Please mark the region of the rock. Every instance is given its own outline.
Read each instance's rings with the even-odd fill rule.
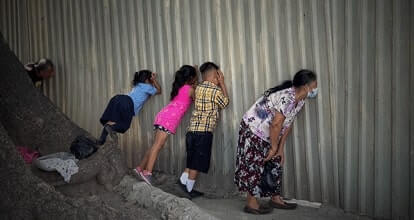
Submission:
[[[116,188],[115,186],[115,191],[122,195],[129,203],[135,203],[139,207],[143,207],[151,209],[160,214],[162,219],[175,220],[185,220],[189,219],[208,220],[212,220],[216,219],[215,217],[210,215],[203,211],[196,205],[188,199],[180,198],[168,193],[163,191],[158,188],[151,186],[143,182],[138,181],[133,177],[126,175],[121,181],[121,182]]]
[[[2,177],[0,180],[0,185],[1,189],[0,194],[0,219],[82,219],[86,218],[97,219],[126,219],[128,216],[118,211],[111,209],[111,207],[99,201],[93,201],[88,203],[83,199],[70,198],[56,191],[54,187],[48,184],[37,177],[27,168],[22,158],[18,153],[14,144],[8,136],[4,128],[0,123],[0,173]]]

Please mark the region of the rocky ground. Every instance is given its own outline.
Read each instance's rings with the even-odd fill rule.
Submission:
[[[121,190],[119,188],[115,187],[113,191],[108,191],[102,186],[94,186],[90,184],[86,183],[86,184],[79,185],[79,191],[75,192],[72,189],[66,193],[65,188],[59,188],[58,190],[69,197],[85,199],[86,200],[95,203],[99,203],[103,204],[111,209],[124,214],[124,219],[135,219],[150,220],[161,219],[161,217],[156,211],[149,208],[141,205],[134,201],[132,202],[127,200],[125,196],[123,196]]]

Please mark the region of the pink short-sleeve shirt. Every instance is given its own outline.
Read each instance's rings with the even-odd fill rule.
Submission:
[[[179,90],[177,96],[173,98],[168,105],[163,108],[156,116],[154,123],[154,125],[159,125],[165,128],[173,134],[175,134],[176,130],[180,123],[182,118],[185,114],[191,105],[192,101],[190,95],[191,85],[183,85]]]

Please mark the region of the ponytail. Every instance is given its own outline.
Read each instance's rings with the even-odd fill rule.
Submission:
[[[266,91],[265,90],[264,96],[267,97],[271,94],[276,92],[282,90],[289,88],[293,86],[293,84],[291,80],[286,80],[288,81],[285,81],[281,84],[272,88],[271,88]]]

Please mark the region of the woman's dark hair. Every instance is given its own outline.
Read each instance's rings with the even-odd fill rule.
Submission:
[[[196,77],[196,70],[193,66],[187,65],[183,65],[175,74],[175,78],[172,87],[171,96],[171,100],[176,96],[178,95],[178,92],[181,87]]]
[[[37,72],[39,72],[44,71],[50,69],[48,68],[54,69],[54,65],[52,61],[51,60],[46,58],[43,58],[38,61],[39,62],[34,63],[34,67]]]
[[[220,67],[216,64],[212,62],[206,62],[202,64],[199,68],[200,71],[202,75],[206,73],[208,71],[212,69],[218,70],[219,68]]]
[[[304,69],[299,71],[294,75],[293,81],[289,80],[285,81],[281,84],[275,87],[269,89],[263,94],[267,97],[271,94],[281,90],[289,88],[293,86],[297,88],[310,83],[316,80],[316,74],[312,71]]]
[[[134,87],[139,83],[145,83],[146,81],[147,80],[151,78],[152,74],[153,73],[149,70],[141,70],[137,72],[135,72],[133,82],[132,80],[132,84]]]

